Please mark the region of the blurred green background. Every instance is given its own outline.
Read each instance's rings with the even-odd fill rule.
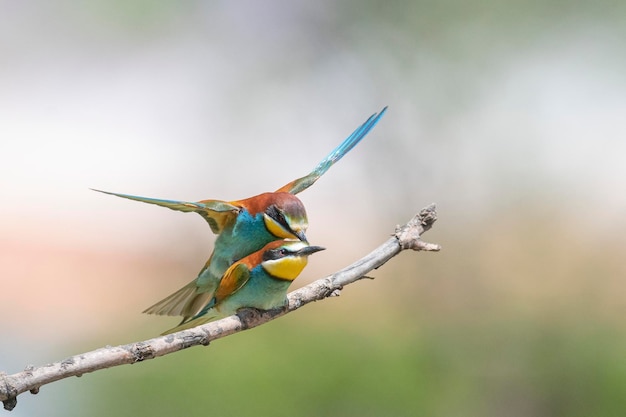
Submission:
[[[0,314],[1,319],[0,370],[12,373],[92,349],[150,338],[175,324],[176,320],[142,315],[140,311],[195,277],[212,247],[213,237],[201,218],[93,193],[88,187],[170,199],[239,199],[272,189],[308,172],[321,158],[370,115],[389,104],[389,112],[367,138],[302,197],[309,213],[311,242],[329,248],[312,258],[295,287],[339,269],[371,250],[422,207],[436,201],[440,219],[425,239],[444,245],[441,254],[403,253],[374,273],[375,279],[347,287],[340,297],[317,303],[260,328],[146,363],[115,368],[45,386],[37,396],[23,394],[11,416],[267,416],[622,416],[626,409],[626,267],[622,256],[626,241],[626,48],[626,3],[615,1],[342,1],[56,1],[0,2]]]

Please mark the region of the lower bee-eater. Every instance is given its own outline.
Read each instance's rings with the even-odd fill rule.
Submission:
[[[189,319],[185,318],[178,326],[165,332],[167,334],[197,326],[213,320],[235,314],[239,309],[248,307],[264,310],[268,310],[284,306],[287,300],[286,296],[288,288],[306,266],[308,256],[325,248],[317,246],[309,246],[306,242],[291,240],[278,240],[266,244],[262,249],[247,256],[231,265],[225,272],[213,296],[200,312]]]

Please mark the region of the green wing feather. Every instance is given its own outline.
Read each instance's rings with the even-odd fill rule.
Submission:
[[[111,192],[95,189],[91,190],[132,200],[156,205],[183,212],[194,212],[200,214],[209,224],[214,234],[220,234],[225,226],[231,222],[234,222],[241,208],[228,202],[219,200],[205,200],[197,202],[191,202],[151,198]]]
[[[184,316],[183,322],[197,315],[210,301],[214,295],[212,291],[208,291],[198,292],[198,287],[196,281],[194,280],[179,290],[153,305],[143,311],[143,313],[159,315],[176,316]]]

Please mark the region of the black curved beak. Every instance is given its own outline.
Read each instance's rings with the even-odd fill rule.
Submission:
[[[318,246],[307,246],[303,248],[299,250],[298,250],[297,254],[307,256],[312,254],[326,249],[326,248]]]
[[[296,231],[298,232],[294,232],[294,233],[299,240],[303,242],[308,244],[308,241],[306,236],[304,232],[302,231]]]

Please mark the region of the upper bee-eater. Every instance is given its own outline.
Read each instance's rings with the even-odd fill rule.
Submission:
[[[213,252],[195,280],[169,296],[145,310],[145,313],[162,315],[183,316],[185,321],[201,312],[214,296],[216,290],[224,273],[233,263],[258,250],[271,241],[286,239],[296,239],[307,243],[305,234],[308,224],[306,212],[302,203],[295,195],[310,187],[335,163],[357,145],[378,122],[387,110],[386,106],[381,112],[370,117],[317,165],[310,173],[285,185],[274,192],[266,192],[247,199],[233,201],[211,200],[204,200],[193,202],[157,199],[95,190],[108,194],[165,207],[178,211],[198,213],[208,222],[213,232],[218,235]]]
[[[232,264],[225,272],[218,286],[209,302],[194,316],[189,319],[185,318],[178,326],[165,332],[167,334],[197,326],[219,318],[234,314],[241,308],[250,307],[262,310],[267,310],[284,306],[287,301],[286,296],[287,290],[291,283],[301,272],[306,265],[308,256],[325,248],[317,246],[310,246],[305,242],[294,240],[276,240],[267,244],[261,249]]]

